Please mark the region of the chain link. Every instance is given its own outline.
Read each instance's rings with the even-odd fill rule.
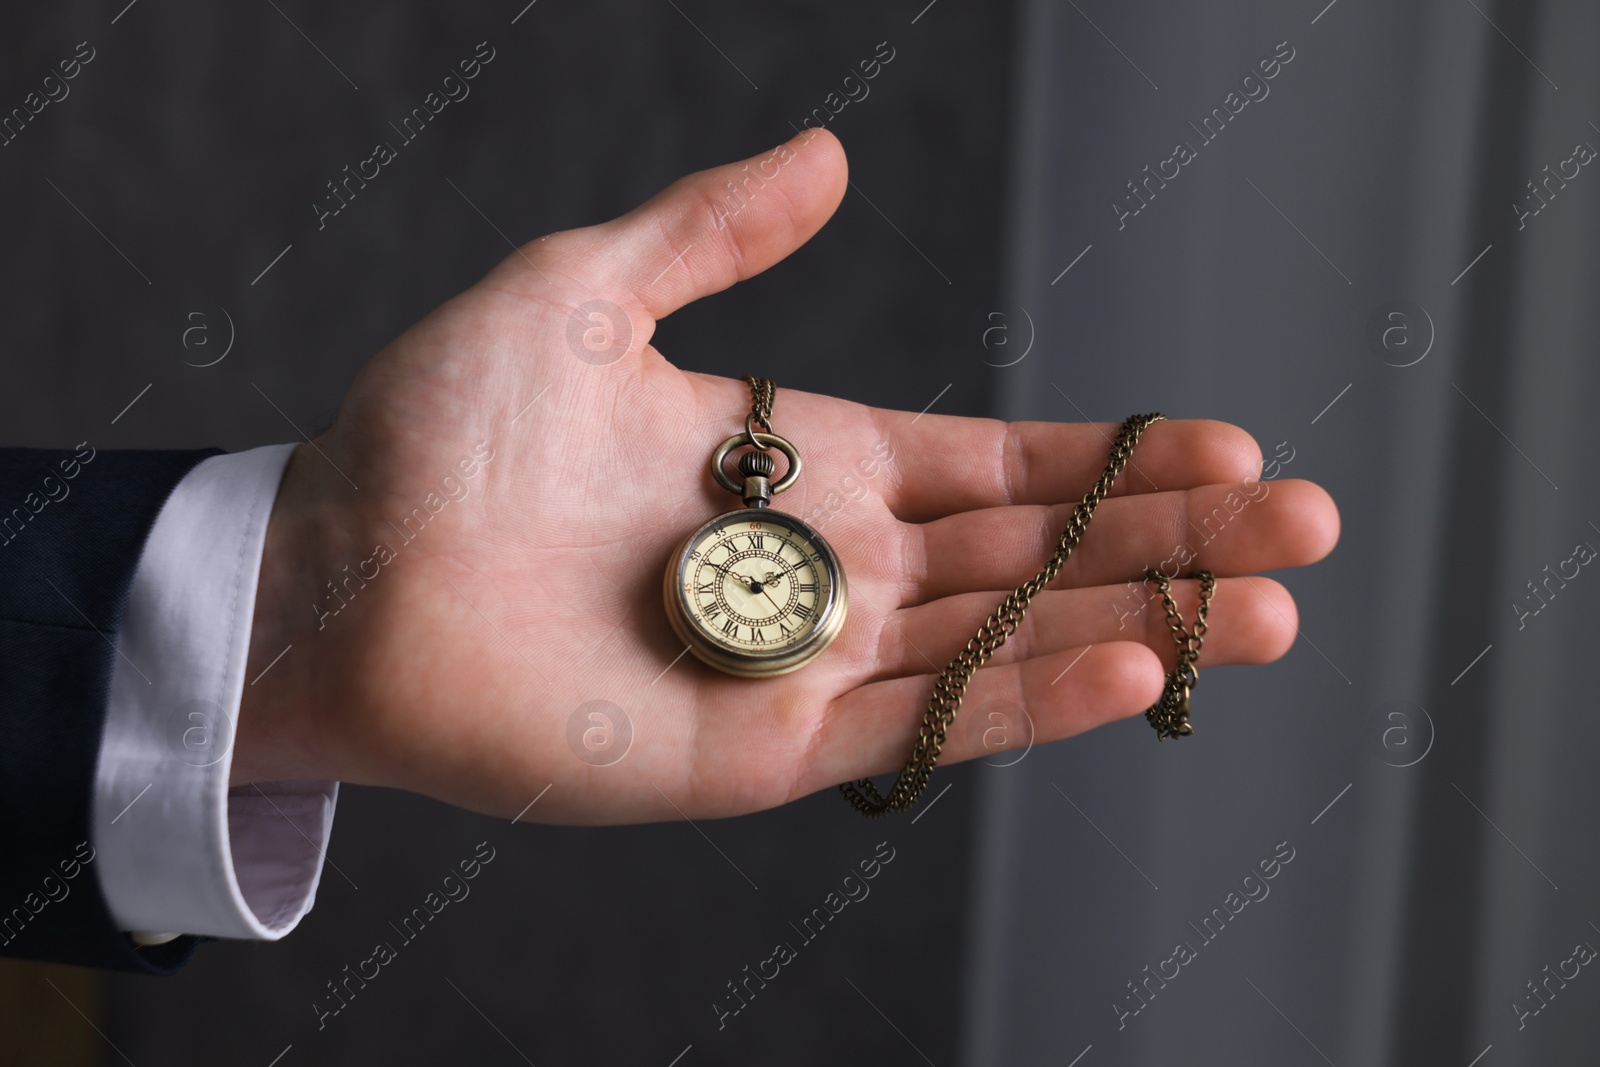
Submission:
[[[957,656],[937,676],[909,760],[886,796],[867,778],[841,784],[839,789],[854,808],[870,818],[909,810],[926,789],[972,677],[1018,629],[1033,598],[1059,574],[1082,538],[1097,508],[1128,461],[1143,431],[1166,416],[1155,413],[1131,416],[1124,421],[1113,441],[1104,471],[1075,508],[1050,560],[1035,576],[1006,597]],[[1197,631],[1204,636],[1203,617]],[[1187,662],[1192,672],[1192,658]]]
[[[1189,695],[1198,682],[1197,662],[1207,630],[1207,615],[1215,587],[1215,577],[1210,570],[1199,570],[1199,601],[1194,629],[1187,630],[1170,592],[1170,579],[1159,570],[1152,568],[1146,571],[1145,581],[1155,583],[1162,599],[1168,625],[1177,646],[1177,658],[1175,668],[1168,676],[1161,698],[1145,714],[1160,740],[1191,735],[1193,731],[1188,719],[1190,711]]]
[[[740,379],[750,385],[752,394],[752,409],[746,420],[746,430],[750,445],[764,452],[769,450],[769,446],[760,443],[754,435],[758,432],[769,434],[774,433],[770,422],[775,396],[775,385],[770,379],[747,375]]]

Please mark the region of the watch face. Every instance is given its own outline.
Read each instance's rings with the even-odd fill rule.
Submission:
[[[779,674],[798,668],[823,650],[841,628],[846,605],[843,573],[833,552],[821,536],[800,520],[769,509],[746,509],[719,516],[690,535],[668,570],[666,594],[674,628],[700,659],[731,673],[747,675]]]

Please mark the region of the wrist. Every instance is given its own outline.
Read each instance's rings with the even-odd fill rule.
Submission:
[[[326,495],[314,466],[320,461],[314,450],[303,445],[295,450],[284,472],[266,528],[252,617],[252,624],[230,770],[230,786],[278,780],[331,777],[319,752],[314,727],[319,720],[318,699],[319,625],[313,602],[337,526],[330,518]]]

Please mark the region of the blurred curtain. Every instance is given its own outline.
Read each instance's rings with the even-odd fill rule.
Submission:
[[[1314,478],[1339,501],[1345,532],[1329,561],[1284,578],[1299,603],[1301,636],[1287,658],[1267,668],[1201,671],[1191,739],[1160,745],[1140,718],[984,770],[969,948],[964,1061],[970,1064],[1509,1064],[1583,1061],[1600,1037],[1600,976],[1588,977],[1583,942],[1600,947],[1600,857],[1593,846],[1593,631],[1600,581],[1585,564],[1600,544],[1594,411],[1600,168],[1589,163],[1600,140],[1600,7],[1575,0],[1440,0],[1400,5],[1326,1],[1128,4],[1031,2],[1020,20],[1006,315],[1034,338],[1027,358],[995,370],[1009,417],[1115,420],[1137,410],[1230,420],[1254,432],[1279,478]]]

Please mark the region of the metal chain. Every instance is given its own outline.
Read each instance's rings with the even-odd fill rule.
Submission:
[[[850,804],[867,817],[878,817],[907,810],[914,805],[927,786],[973,674],[1012,636],[1023,620],[1032,599],[1058,575],[1083,536],[1097,508],[1128,461],[1143,431],[1166,416],[1155,413],[1131,416],[1123,422],[1113,442],[1104,471],[1075,508],[1050,560],[1032,579],[1017,588],[992,613],[961,652],[937,676],[909,760],[887,795],[883,795],[868,777],[838,786]]]
[[[1177,646],[1177,658],[1175,668],[1168,676],[1161,698],[1145,714],[1160,740],[1191,735],[1193,731],[1188,719],[1190,711],[1189,696],[1198,681],[1197,662],[1207,630],[1207,615],[1215,587],[1215,578],[1210,570],[1196,572],[1200,583],[1196,621],[1192,631],[1185,629],[1182,618],[1170,593],[1171,580],[1159,570],[1153,568],[1146,570],[1146,582],[1154,582],[1162,599],[1168,625]]]
[[[746,420],[746,430],[750,445],[764,452],[769,450],[769,446],[760,443],[754,435],[758,432],[772,434],[771,419],[775,395],[775,385],[770,379],[747,375],[740,379],[750,385],[752,394],[752,409]]]

